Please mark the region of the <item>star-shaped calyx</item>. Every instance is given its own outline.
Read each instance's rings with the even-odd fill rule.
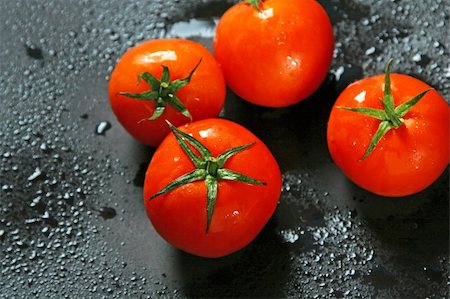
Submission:
[[[148,101],[156,101],[156,106],[154,112],[148,119],[144,119],[140,121],[150,120],[151,121],[160,117],[164,113],[167,103],[192,121],[192,116],[185,106],[175,94],[178,91],[189,83],[193,74],[200,64],[202,60],[201,58],[196,66],[191,70],[188,76],[182,79],[178,79],[171,82],[170,79],[170,72],[168,67],[162,65],[163,71],[160,79],[159,80],[150,73],[148,72],[143,72],[139,74],[137,80],[139,85],[143,79],[151,88],[150,90],[139,93],[118,92],[119,94],[139,100]]]
[[[266,183],[229,169],[224,167],[228,159],[237,154],[251,147],[254,143],[247,144],[229,149],[225,151],[217,157],[213,156],[209,149],[204,146],[201,142],[192,136],[181,131],[167,121],[178,143],[195,167],[192,171],[181,176],[168,184],[150,198],[151,200],[158,196],[165,194],[181,186],[197,181],[204,181],[207,189],[206,200],[206,210],[207,218],[206,233],[208,233],[215,206],[218,193],[218,181],[223,180],[228,180],[257,185],[266,185]],[[196,154],[193,149],[199,153]]]
[[[419,102],[427,92],[433,89],[428,89],[420,93],[409,100],[395,107],[394,100],[391,90],[390,73],[390,66],[392,62],[391,58],[387,64],[385,71],[384,96],[384,99],[380,99],[383,109],[364,107],[350,108],[352,107],[337,107],[337,108],[359,113],[375,118],[381,121],[376,132],[369,145],[362,159],[363,160],[369,156],[383,136],[392,129],[396,129],[402,126],[404,123],[403,117],[409,112],[411,108]]]

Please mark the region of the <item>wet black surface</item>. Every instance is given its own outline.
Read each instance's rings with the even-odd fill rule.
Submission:
[[[277,211],[263,231],[247,248],[227,257],[213,260],[198,258],[176,250],[159,238],[146,217],[142,201],[142,185],[146,167],[153,151],[130,138],[116,121],[108,105],[107,80],[115,62],[126,49],[145,39],[169,36],[179,36],[199,41],[210,48],[215,22],[232,1],[45,1],[29,0],[0,2],[0,243],[0,298],[170,298],[174,297],[365,298],[444,298],[448,295],[449,237],[449,179],[448,168],[435,184],[421,193],[404,198],[382,198],[368,193],[349,182],[330,160],[326,145],[326,121],[333,102],[346,85],[359,78],[381,73],[388,57],[394,57],[396,71],[416,76],[433,86],[448,100],[450,88],[449,49],[448,29],[450,9],[448,1],[380,1],[370,0],[320,1],[329,13],[335,29],[336,49],[330,74],[320,89],[309,99],[290,108],[270,109],[253,106],[235,97],[229,92],[223,116],[249,128],[267,144],[277,158],[283,173],[283,191]]]

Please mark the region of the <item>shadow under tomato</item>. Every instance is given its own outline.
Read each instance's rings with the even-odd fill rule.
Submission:
[[[136,142],[134,147],[130,147],[131,153],[129,154],[133,155],[133,159],[138,167],[135,171],[134,178],[133,176],[132,182],[135,187],[142,188],[144,184],[146,171],[154,153],[156,150],[156,148],[149,147],[142,144]]]
[[[308,169],[316,169],[318,164],[329,162],[328,151],[326,140],[326,127],[330,111],[335,99],[335,84],[334,77],[330,74],[318,90],[308,98],[292,106],[281,108],[268,108],[251,104],[238,97],[229,90],[223,116],[242,125],[251,131],[263,141],[273,153],[279,164],[282,171]]]
[[[287,244],[283,243],[276,231],[276,219],[272,218],[255,240],[245,248],[231,255],[217,259],[208,259],[195,256],[179,251],[174,262],[174,266],[183,280],[180,284],[182,295],[194,298],[278,298],[285,297],[283,289],[288,281],[291,268],[289,250]]]
[[[388,198],[375,195],[363,190],[350,182],[348,182],[352,198],[348,205],[354,207],[359,217],[363,220],[376,242],[377,247],[385,252],[389,252],[390,260],[397,271],[401,271],[421,284],[427,284],[431,282],[435,282],[441,285],[446,284],[446,271],[442,261],[448,258],[449,254],[449,200],[449,169],[447,168],[437,181],[425,190],[414,195],[398,198]]]

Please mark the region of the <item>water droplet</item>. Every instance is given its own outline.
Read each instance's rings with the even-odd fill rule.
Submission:
[[[366,55],[370,55],[375,53],[376,50],[375,47],[372,47],[368,48],[365,52]]]
[[[37,167],[33,173],[33,174],[30,175],[27,179],[28,181],[32,181],[36,179],[40,176],[41,176],[42,173],[41,170]]]
[[[345,70],[344,66],[339,66],[334,72],[334,74],[337,82],[338,81],[339,81]]]
[[[26,45],[25,43],[26,53],[26,54],[30,57],[34,59],[43,59],[43,54],[41,49],[32,44],[27,43]]]
[[[106,131],[110,129],[111,128],[111,124],[107,121],[101,121],[97,126],[95,132],[98,135],[105,135]]]
[[[299,238],[299,236],[295,230],[291,229],[285,229],[287,230],[282,230],[280,233],[283,238],[285,242],[290,243],[295,243]]]
[[[114,218],[117,214],[115,209],[110,207],[101,207],[98,212],[99,212],[101,217],[106,220]]]
[[[420,62],[422,58],[423,57],[419,54],[415,54],[412,58],[413,61],[416,62]]]

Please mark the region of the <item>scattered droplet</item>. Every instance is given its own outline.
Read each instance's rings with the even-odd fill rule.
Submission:
[[[36,46],[32,44],[27,44],[29,43],[25,44],[26,52],[26,54],[30,57],[34,59],[43,59],[43,54],[41,49]]]
[[[41,172],[40,168],[36,167],[38,168],[35,168],[34,172],[27,178],[28,181],[32,181],[36,179],[41,176],[42,172]]]
[[[298,234],[295,230],[291,229],[285,229],[287,230],[283,230],[280,232],[282,237],[283,237],[283,240],[288,243],[294,243],[299,239],[299,235]]]
[[[105,135],[106,131],[110,129],[111,128],[111,124],[107,121],[101,121],[97,126],[95,132],[98,135]]]
[[[101,207],[99,210],[100,216],[104,219],[110,219],[114,218],[117,214],[115,209],[110,207]]]
[[[368,48],[365,52],[366,55],[370,55],[374,54],[376,50],[375,47],[372,47]]]

